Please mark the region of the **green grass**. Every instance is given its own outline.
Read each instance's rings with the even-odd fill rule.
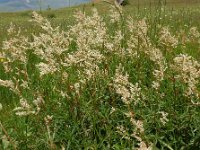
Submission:
[[[55,150],[63,148],[68,149],[112,149],[116,150],[127,149],[137,149],[140,142],[133,133],[140,137],[144,143],[148,146],[152,145],[152,149],[196,150],[200,149],[200,106],[192,103],[192,100],[199,103],[199,99],[193,95],[185,96],[184,93],[188,86],[183,79],[176,78],[177,74],[181,76],[184,72],[180,67],[171,67],[177,65],[173,60],[177,56],[182,53],[190,55],[199,62],[200,47],[199,38],[193,38],[189,33],[190,27],[196,27],[200,33],[200,3],[196,0],[187,1],[185,0],[168,0],[167,3],[154,0],[133,1],[129,0],[131,3],[123,8],[123,15],[118,23],[111,23],[108,15],[111,4],[103,2],[87,4],[74,7],[55,10],[46,10],[39,13],[50,21],[53,27],[59,26],[61,31],[65,32],[66,43],[62,45],[59,36],[56,31],[53,34],[41,29],[40,25],[29,21],[32,17],[32,12],[28,11],[13,13],[0,13],[0,57],[2,52],[7,54],[7,58],[11,58],[9,52],[12,48],[5,50],[2,46],[3,41],[14,38],[14,35],[8,35],[7,30],[11,22],[17,27],[21,27],[21,35],[30,38],[26,46],[25,44],[26,55],[28,60],[25,64],[19,60],[15,60],[10,63],[12,69],[7,72],[3,69],[4,63],[8,61],[5,57],[0,63],[0,79],[5,80],[11,80],[15,82],[16,86],[23,80],[27,80],[29,85],[30,89],[19,88],[21,94],[17,94],[5,87],[0,87],[0,103],[4,106],[0,113],[0,150],[17,149],[21,150],[34,149],[42,150],[49,149]],[[92,36],[95,31],[101,32],[97,27],[101,28],[103,23],[87,26],[84,22],[87,18],[82,19],[83,29],[68,33],[71,24],[72,28],[79,24],[75,20],[73,15],[78,9],[90,16],[94,13],[90,10],[95,7],[98,11],[106,25],[107,32],[103,42],[98,42],[95,44],[85,44],[90,48],[80,58],[75,54],[85,48],[83,43],[80,47],[81,41],[76,40],[83,36],[82,32]],[[41,77],[37,64],[41,62],[48,63],[38,54],[34,54],[35,50],[41,48],[50,52],[49,45],[54,44],[55,51],[58,48],[66,50],[60,55],[52,53],[53,60],[59,64],[60,69],[56,72]],[[14,108],[19,106],[19,102],[22,97],[26,99],[31,106],[35,106],[32,101],[41,96],[45,103],[40,104],[40,111],[37,115],[17,116],[13,110]],[[151,48],[155,48],[159,49],[167,66],[163,79],[160,83],[160,87],[157,91],[152,87],[152,83],[157,78],[153,73],[154,69],[159,69],[159,62],[152,59]],[[179,41],[178,45],[174,48],[162,45],[159,40],[161,27],[168,26],[172,35],[174,35]],[[147,35],[139,30],[140,26],[135,25],[136,29],[132,33],[125,21],[129,20],[129,15],[137,22],[145,17],[148,27]],[[129,104],[125,103],[123,99],[124,94],[121,90],[117,91],[121,86],[131,92],[133,86],[134,88],[137,82],[142,92],[137,91],[133,98],[127,98],[134,101]],[[30,44],[34,42],[33,34],[39,37],[41,33],[50,36],[46,46],[40,44],[41,41],[46,39],[41,38],[35,47]],[[127,73],[129,82],[118,83],[116,73],[116,69],[120,64],[125,68],[119,72],[125,79],[125,73]],[[68,53],[85,61],[65,66],[61,63],[68,59]],[[137,55],[124,53],[130,47],[128,42],[132,36],[136,39],[136,47],[132,49]],[[89,78],[84,69],[95,70],[93,65],[97,65],[99,69],[93,77]],[[144,127],[144,133],[131,120],[143,122]],[[95,55],[90,53],[90,50],[101,53],[105,59],[101,60]],[[123,40],[117,40],[116,31],[121,31],[124,35]],[[167,113],[167,119],[164,125],[161,120],[162,112]],[[190,72],[187,72],[186,76],[192,77],[192,71],[196,70],[200,71],[199,65]],[[114,44],[113,51],[109,51],[105,44]],[[94,42],[99,39],[95,36],[91,39],[86,36],[88,41]],[[196,79],[198,94],[200,90],[199,77]],[[125,127],[125,133],[119,133],[119,126]],[[188,42],[181,44],[181,38],[188,37]],[[151,46],[141,46],[149,39]],[[78,93],[74,84],[78,82],[80,86]],[[16,47],[25,41],[20,41],[13,47]],[[61,96],[61,91],[65,92],[66,96]],[[127,118],[127,113],[133,114]],[[44,120],[48,116],[53,116],[53,118],[48,118]],[[69,34],[72,40],[67,38]],[[24,75],[21,71],[27,72]],[[63,74],[68,73],[67,77]],[[91,55],[85,58],[85,55]],[[136,103],[137,98],[140,100]]]

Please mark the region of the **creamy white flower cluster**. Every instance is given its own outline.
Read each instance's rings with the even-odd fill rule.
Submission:
[[[148,26],[145,19],[135,22],[130,18],[128,21],[128,27],[131,34],[129,39],[128,42],[128,51],[131,56],[137,56],[136,58],[140,57],[141,54],[144,54],[155,64],[155,68],[153,72],[154,78],[155,76],[155,81],[152,82],[152,87],[158,90],[160,86],[161,80],[162,82],[164,78],[164,74],[167,68],[167,64],[161,50],[157,48],[155,48],[151,42],[149,37],[148,34]]]
[[[161,81],[165,80],[164,79],[164,74],[167,68],[167,64],[164,57],[162,53],[159,49],[155,48],[151,48],[153,49],[149,49],[148,54],[150,58],[150,60],[154,62],[156,66],[157,64],[158,68],[159,69],[154,69],[153,74],[155,78],[155,81],[152,82],[152,86],[153,88],[158,90],[160,86]]]
[[[98,13],[96,9],[93,9],[93,15],[91,16],[87,16],[83,13],[79,11],[80,12],[77,12],[75,16],[77,22],[78,23],[71,27],[70,32],[70,40],[75,42],[77,47],[77,49],[73,52],[68,54],[65,58],[65,63],[62,64],[66,66],[66,67],[73,66],[75,66],[79,68],[79,69],[78,73],[81,81],[86,80],[81,78],[85,77],[84,78],[86,77],[88,81],[90,79],[97,73],[99,69],[98,64],[102,63],[104,59],[105,59],[103,54],[101,54],[99,47],[102,47],[103,44],[107,35],[105,23]]]
[[[189,31],[189,34],[191,38],[198,39],[200,38],[200,33],[197,28],[198,27],[191,27]]]
[[[4,65],[5,70],[10,71],[11,69],[9,65],[9,62],[11,62],[19,61],[23,64],[27,63],[27,55],[26,53],[28,49],[27,48],[28,44],[29,46],[28,38],[24,36],[21,35],[21,31],[20,29],[16,29],[16,28],[11,22],[10,28],[8,30],[8,34],[12,34],[12,38],[9,39],[4,41],[3,44],[2,51],[0,51],[0,55],[1,57],[6,59],[7,60],[3,63]]]
[[[121,97],[123,102],[128,105],[132,103],[133,101],[135,104],[139,102],[141,95],[141,89],[138,84],[137,82],[134,86],[133,84],[129,82],[128,77],[129,79],[129,75],[127,74],[128,73],[124,74],[123,75],[124,69],[121,64],[117,67],[113,81],[113,86],[117,94],[119,94]]]
[[[177,38],[173,35],[171,33],[169,29],[169,27],[162,27],[160,33],[159,33],[160,35],[159,40],[159,44],[164,46],[166,49],[167,50],[172,50],[172,48],[176,48],[178,46],[179,42]]]
[[[148,26],[145,18],[141,20],[137,21],[134,21],[134,19],[130,17],[129,18],[127,22],[128,26],[128,28],[130,33],[130,37],[128,41],[128,49],[129,53],[133,55],[135,54],[139,55],[140,53],[140,51],[145,52],[152,45],[149,38],[147,34],[148,34]]]
[[[187,85],[187,89],[185,91],[185,95],[189,97],[193,96],[197,96],[195,97],[199,98],[199,92],[197,87],[199,83],[200,73],[200,66],[199,62],[196,61],[193,57],[186,54],[181,54],[174,58],[174,64],[173,66],[174,70],[178,72],[178,76],[177,74],[176,77],[177,79],[181,79],[181,81]]]
[[[44,18],[40,15],[35,12],[33,12],[33,17],[32,21],[33,21],[39,24],[39,25],[44,31],[44,33],[40,33],[39,35],[33,35],[34,40],[30,43],[31,47],[31,49],[33,49],[35,54],[43,61],[36,65],[40,72],[41,77],[44,75],[56,73],[54,72],[59,71],[62,67],[63,60],[61,58],[62,54],[67,51],[68,51],[68,47],[70,43],[69,41],[68,32],[61,31],[60,32],[59,27],[53,28],[48,20]]]
[[[121,17],[122,13],[122,8],[118,3],[117,4],[115,0],[115,5],[112,5],[110,9],[109,10],[110,22],[112,23],[116,23],[120,22]]]
[[[124,127],[123,125],[118,126],[117,128],[117,132],[122,135],[124,139],[130,140],[130,137],[133,137],[139,141],[139,148],[136,149],[138,150],[147,149],[151,150],[152,148],[151,143],[149,147],[142,138],[141,136],[144,132],[143,121],[135,119],[133,111],[131,108],[131,103],[134,103],[135,106],[141,99],[142,95],[141,89],[137,83],[134,85],[128,81],[129,76],[127,73],[123,75],[124,69],[121,64],[117,67],[116,72],[113,81],[113,86],[117,94],[118,94],[121,96],[122,100],[125,104],[127,106],[128,112],[129,113],[125,113],[126,117],[130,119],[130,121],[134,128],[134,131],[130,136],[127,131]]]
[[[39,96],[39,97],[34,100],[33,103],[34,105],[32,106],[28,103],[26,99],[22,98],[20,100],[20,106],[15,108],[13,111],[14,111],[17,116],[22,116],[37,115],[40,111],[42,109],[40,108],[44,106],[44,102],[43,98]]]

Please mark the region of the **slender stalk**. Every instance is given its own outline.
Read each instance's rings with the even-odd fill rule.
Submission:
[[[13,146],[14,150],[17,150],[16,146],[8,134],[6,130],[0,121],[0,127],[3,131],[7,139],[11,144]]]
[[[39,1],[40,13],[42,10],[42,0],[39,0]]]
[[[26,138],[26,150],[28,149],[28,117],[27,115],[25,119],[26,129],[26,136],[25,134]]]

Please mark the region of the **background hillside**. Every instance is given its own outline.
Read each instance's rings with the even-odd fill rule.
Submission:
[[[11,12],[25,10],[31,10],[40,9],[40,6],[43,9],[47,9],[49,7],[54,8],[58,8],[65,7],[71,5],[76,5],[82,3],[84,3],[89,1],[91,0],[41,0],[41,3],[40,0],[0,0],[0,12]]]

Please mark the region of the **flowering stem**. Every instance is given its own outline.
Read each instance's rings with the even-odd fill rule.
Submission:
[[[16,146],[8,134],[6,130],[3,126],[1,122],[0,123],[0,127],[3,131],[7,139],[11,144],[13,146],[14,150],[17,150]]]
[[[26,138],[26,150],[28,149],[28,117],[27,115],[25,119],[26,129],[26,136],[25,134]]]

